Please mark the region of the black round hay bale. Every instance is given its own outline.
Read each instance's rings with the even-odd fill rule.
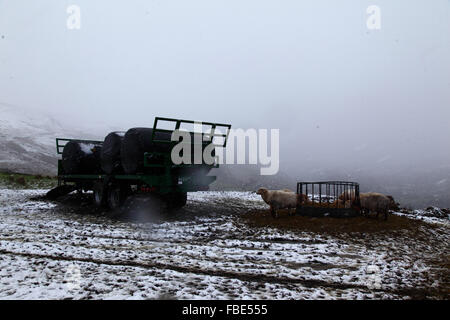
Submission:
[[[104,172],[108,174],[118,173],[122,172],[121,160],[120,155],[122,141],[126,132],[110,132],[105,138],[101,151],[101,167]]]
[[[121,147],[121,156],[120,154],[123,170],[128,174],[132,174],[140,172],[143,172],[144,164],[144,152],[170,152],[171,147],[169,143],[156,143],[152,142],[153,129],[149,128],[131,128],[126,133],[123,139]],[[161,140],[170,141],[171,137],[171,133],[161,132],[156,132],[154,140]]]
[[[62,163],[63,169],[65,174],[97,174],[101,172],[100,165],[100,161],[101,143],[92,143],[73,141],[69,141],[64,147],[62,155]]]

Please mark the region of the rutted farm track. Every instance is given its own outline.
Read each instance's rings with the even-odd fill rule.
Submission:
[[[397,232],[395,237],[388,234],[361,236],[336,237],[328,234],[248,226],[239,216],[249,211],[265,207],[257,196],[248,193],[226,192],[202,192],[190,194],[185,208],[172,216],[156,221],[137,213],[139,218],[115,221],[96,211],[85,198],[82,204],[72,197],[59,202],[49,202],[33,198],[46,192],[38,191],[0,190],[0,298],[100,298],[133,298],[137,299],[160,298],[302,299],[351,298],[449,298],[448,257],[449,229],[446,223],[421,230],[416,239],[410,239],[410,235]],[[79,271],[79,278],[73,277],[74,268]]]

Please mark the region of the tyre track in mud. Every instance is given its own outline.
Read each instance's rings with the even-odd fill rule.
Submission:
[[[303,244],[307,245],[316,244],[326,244],[326,241],[314,239],[284,239],[280,238],[268,239],[256,239],[251,236],[242,237],[238,237],[238,234],[234,235],[231,235],[222,230],[220,230],[225,236],[206,236],[198,240],[187,239],[157,239],[150,237],[136,236],[132,235],[128,236],[117,236],[101,234],[93,232],[94,233],[89,233],[86,231],[77,231],[75,232],[71,231],[70,235],[77,237],[89,237],[91,238],[132,241],[143,242],[148,242],[182,244],[186,244],[186,241],[190,241],[189,244],[196,245],[201,245],[206,244],[211,241],[227,240],[240,241],[251,241],[252,243],[271,244]],[[62,235],[55,231],[47,230],[44,232],[30,230],[26,230],[27,234],[38,235],[46,234],[47,235]],[[5,234],[8,230],[3,229],[1,234]],[[15,232],[14,228],[10,228],[10,232]],[[32,227],[27,224],[28,229]],[[65,228],[59,228],[62,230]],[[165,228],[169,230],[171,228]],[[138,232],[142,232],[140,229]]]
[[[235,246],[228,245],[224,245],[217,243],[210,243],[213,242],[229,241],[236,242],[248,242],[254,246],[250,247],[240,246],[238,248],[242,250],[256,250],[263,249],[257,246],[256,243],[263,247],[266,251],[277,250],[267,247],[271,244],[313,245],[318,244],[325,244],[328,242],[314,239],[311,240],[297,239],[298,240],[277,238],[273,239],[259,239],[248,236],[249,237],[240,237],[227,235],[223,237],[217,236],[208,236],[196,240],[192,239],[179,239],[181,240],[166,238],[159,239],[149,236],[150,237],[134,236],[117,236],[94,233],[89,233],[85,231],[75,232],[71,231],[67,238],[62,238],[61,233],[50,230],[41,231],[27,230],[21,230],[19,231],[22,238],[35,237],[36,239],[43,240],[41,236],[47,237],[59,237],[59,240],[66,241],[69,239],[78,240],[77,237],[83,239],[89,238],[90,240],[97,239],[124,241],[159,243],[171,245],[172,244],[176,245],[180,244],[196,246],[212,245],[221,248],[235,248]],[[3,228],[0,233],[0,237],[17,237],[14,228],[8,225],[9,230]],[[8,240],[8,238],[4,238],[4,240]],[[57,240],[54,238],[51,240]]]
[[[64,256],[55,256],[51,255],[9,251],[0,249],[0,254],[4,254],[16,256],[20,256],[29,258],[46,259],[58,261],[81,262],[99,264],[113,266],[132,267],[136,267],[148,269],[161,269],[170,270],[182,273],[190,273],[198,275],[221,277],[251,282],[278,284],[299,284],[307,288],[325,288],[345,290],[348,289],[358,289],[364,291],[369,291],[385,293],[398,294],[398,292],[414,292],[415,288],[407,288],[399,290],[371,289],[369,290],[367,286],[348,283],[329,282],[321,280],[307,279],[299,279],[283,277],[278,277],[266,275],[258,275],[247,273],[239,273],[227,271],[217,271],[178,266],[155,262],[151,263],[146,263],[130,261],[113,260],[102,260],[98,259]]]
[[[317,261],[317,257],[311,256],[312,250],[308,252],[294,252],[300,257],[310,256],[310,262],[306,262],[299,264],[294,262],[289,254],[289,250],[284,251],[287,255],[275,258],[277,256],[270,256],[260,257],[257,252],[270,251],[262,248],[244,248],[255,251],[249,254],[245,251],[227,252],[221,252],[220,249],[239,250],[244,250],[240,247],[230,246],[220,246],[216,244],[200,243],[196,251],[189,248],[195,253],[190,253],[184,252],[169,242],[158,242],[166,245],[160,246],[152,246],[152,245],[137,247],[130,243],[105,244],[99,243],[90,244],[81,242],[68,244],[64,239],[46,239],[46,242],[41,239],[36,239],[32,242],[17,237],[15,238],[5,238],[4,241],[11,243],[17,240],[17,242],[38,243],[41,245],[55,245],[57,248],[47,247],[52,250],[65,247],[79,248],[88,252],[92,249],[102,250],[106,256],[111,256],[110,252],[122,252],[131,257],[156,258],[167,255],[175,255],[176,261],[171,261],[175,264],[183,264],[183,260],[188,261],[195,266],[197,271],[204,265],[214,265],[217,269],[216,273],[226,272],[230,267],[237,268],[258,270],[260,272],[274,272],[274,265],[287,269],[284,271],[288,273],[292,272],[297,273],[299,269],[304,269],[307,273],[311,273],[307,268],[318,270],[324,270],[333,269],[354,271],[359,267],[350,265],[351,260],[337,259],[331,263]],[[219,261],[216,256],[205,256],[201,251],[207,249],[212,250],[217,254],[222,255]],[[192,247],[195,244],[184,242],[176,244]],[[148,252],[147,249],[157,249],[161,248],[161,251]],[[235,255],[244,256],[244,258],[234,258]],[[141,257],[147,253],[149,257]],[[289,261],[282,258],[291,258]],[[255,275],[260,277],[261,273]]]
[[[434,295],[437,296],[442,296],[442,293],[433,289],[425,291],[421,288],[410,287],[393,289],[385,289],[369,288],[363,285],[345,283],[329,282],[321,280],[307,279],[299,279],[283,277],[279,277],[264,275],[258,275],[246,273],[240,273],[224,271],[216,271],[177,266],[160,263],[145,263],[129,261],[115,261],[86,258],[79,258],[63,256],[57,256],[41,254],[36,254],[19,252],[12,252],[5,250],[0,250],[0,254],[6,254],[14,256],[20,256],[35,259],[45,259],[57,261],[76,262],[93,263],[93,264],[124,267],[134,267],[146,269],[152,269],[169,270],[184,273],[206,276],[220,277],[224,278],[235,279],[245,282],[264,283],[287,285],[299,284],[306,288],[327,288],[337,290],[341,290],[356,289],[363,293],[378,293],[389,294],[401,297],[409,297],[413,299],[424,299]]]

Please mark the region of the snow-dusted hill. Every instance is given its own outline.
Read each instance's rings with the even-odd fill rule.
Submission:
[[[56,175],[57,159],[55,141],[56,136],[57,137],[96,139],[102,139],[102,135],[94,132],[107,132],[99,128],[93,131],[75,127],[74,124],[67,123],[59,121],[52,117],[42,113],[33,110],[17,108],[13,106],[0,104],[0,170],[35,174]]]

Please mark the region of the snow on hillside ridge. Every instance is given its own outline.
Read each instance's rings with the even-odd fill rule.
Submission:
[[[36,111],[4,104],[0,103],[0,170],[23,173],[36,174],[55,175],[57,167],[57,156],[56,151],[55,138],[59,137],[64,138],[101,139],[109,130],[106,128],[91,128],[88,130],[77,124],[68,123],[56,119],[48,115]]]

